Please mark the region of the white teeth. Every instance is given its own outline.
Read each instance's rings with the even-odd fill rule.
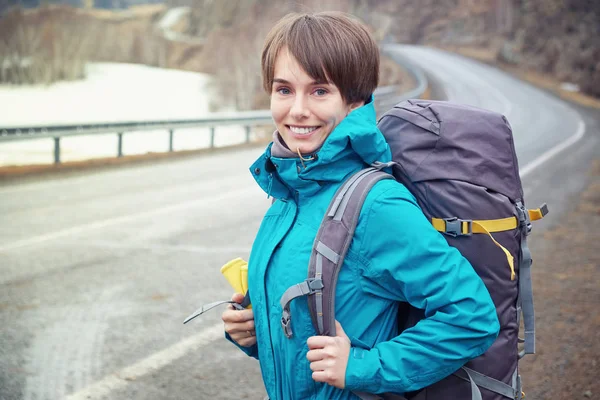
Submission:
[[[290,126],[290,129],[293,133],[298,134],[308,134],[318,128],[316,127],[308,127],[310,128],[304,127],[300,127]]]

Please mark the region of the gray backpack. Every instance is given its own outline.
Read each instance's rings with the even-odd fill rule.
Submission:
[[[523,395],[517,361],[524,356],[535,352],[534,310],[530,269],[532,262],[526,239],[531,230],[531,221],[542,218],[548,211],[545,205],[535,210],[527,210],[524,205],[523,193],[510,125],[504,116],[478,108],[438,101],[410,100],[398,104],[379,120],[378,125],[392,150],[393,162],[387,164],[377,163],[353,175],[339,188],[328,209],[315,239],[306,280],[289,288],[281,298],[283,330],[289,338],[294,334],[289,302],[300,296],[307,296],[313,324],[319,335],[335,335],[335,294],[337,277],[352,239],[363,203],[370,189],[381,179],[396,179],[407,187],[416,198],[423,212],[437,230],[468,259],[487,287],[496,306],[501,328],[498,338],[485,354],[469,362],[462,368],[446,378],[417,392],[404,394],[408,399],[480,399],[491,400],[522,399]],[[424,317],[423,311],[402,302],[399,309],[398,322],[400,331],[413,326]],[[402,398],[392,394],[375,395],[356,393],[361,399]],[[524,340],[518,337],[522,315],[524,326]],[[393,176],[380,170],[392,166]],[[519,343],[524,345],[520,352]]]

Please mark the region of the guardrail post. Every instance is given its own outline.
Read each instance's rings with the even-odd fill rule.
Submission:
[[[121,157],[123,156],[122,147],[122,142],[123,134],[124,133],[120,132],[118,134],[118,142],[117,157]]]
[[[246,137],[246,143],[249,143],[250,141],[250,127],[248,124],[246,127],[245,125]]]
[[[215,127],[210,127],[210,148],[214,148],[215,140]]]
[[[60,159],[60,137],[54,137],[54,160],[55,164],[59,164],[61,162]]]
[[[173,152],[173,139],[174,133],[173,129],[170,129],[169,132],[169,152]]]

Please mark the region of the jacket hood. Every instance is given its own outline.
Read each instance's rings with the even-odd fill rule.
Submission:
[[[315,193],[322,186],[327,183],[337,183],[342,181],[351,174],[376,161],[385,162],[391,161],[391,151],[383,135],[377,127],[375,110],[372,99],[369,103],[352,111],[334,129],[315,153],[310,155],[304,155],[302,159],[285,147],[277,131],[274,135],[274,142],[270,143],[263,155],[252,165],[251,170],[256,181],[267,194],[279,198],[288,198],[293,191],[298,191],[300,195],[309,195]],[[278,156],[273,155],[273,146],[275,146],[275,152]]]

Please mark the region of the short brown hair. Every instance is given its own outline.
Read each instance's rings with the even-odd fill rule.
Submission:
[[[271,30],[266,38],[261,59],[263,87],[270,94],[273,85],[275,61],[281,49],[286,47],[303,68],[307,74],[317,81],[331,82],[339,89],[342,97],[347,104],[363,101],[368,102],[378,83],[379,75],[379,48],[364,24],[347,14],[339,12],[321,12],[312,14],[291,13],[282,18]]]

